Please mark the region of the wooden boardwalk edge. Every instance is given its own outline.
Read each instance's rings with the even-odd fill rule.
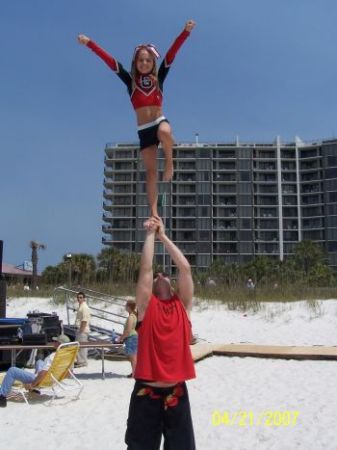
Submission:
[[[196,344],[191,346],[192,357],[195,362],[214,355],[234,357],[254,357],[280,359],[316,360],[337,360],[337,347],[315,346],[275,346],[248,344]]]

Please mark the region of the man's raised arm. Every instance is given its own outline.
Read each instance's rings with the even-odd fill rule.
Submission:
[[[154,247],[156,230],[157,226],[151,218],[144,223],[146,231],[146,235],[141,256],[140,267],[136,290],[136,304],[138,312],[138,320],[142,321],[152,293],[153,279],[153,265]]]
[[[158,218],[156,218],[158,226],[158,230],[157,235],[161,241],[174,262],[178,270],[178,275],[177,284],[179,296],[188,312],[192,309],[192,301],[193,297],[194,287],[190,264],[179,248],[169,239],[165,232],[165,229],[162,220]]]

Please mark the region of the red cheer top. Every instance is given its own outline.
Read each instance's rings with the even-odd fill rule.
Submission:
[[[187,38],[191,33],[185,30],[176,38],[176,39],[166,54],[159,68],[157,76],[157,80],[151,75],[140,75],[133,81],[131,75],[123,66],[123,65],[93,41],[91,40],[87,43],[87,47],[89,48],[105,62],[117,75],[126,85],[133,106],[135,110],[142,107],[149,106],[156,106],[161,107],[163,100],[163,87],[164,81],[174,60],[177,53]]]
[[[138,342],[137,361],[135,373],[135,378],[140,380],[166,382],[168,383],[182,381],[195,378],[195,370],[190,348],[191,334],[191,325],[182,301],[175,295],[169,300],[160,300],[156,296],[152,295],[143,320],[138,330]]]

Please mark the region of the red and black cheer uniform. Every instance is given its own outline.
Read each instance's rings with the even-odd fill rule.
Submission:
[[[161,436],[164,435],[165,441],[164,448],[179,450],[195,450],[195,442],[188,393],[185,380],[195,378],[194,365],[189,345],[191,340],[191,324],[183,304],[175,294],[170,300],[161,300],[152,295],[143,320],[137,329],[139,342],[135,374],[136,382],[131,396],[125,441],[128,446],[128,450],[155,450],[160,448]],[[157,381],[176,384],[169,387],[153,387],[147,383]]]
[[[103,60],[116,74],[124,83],[127,87],[128,92],[130,96],[131,102],[135,110],[142,107],[149,106],[156,106],[161,107],[163,100],[163,85],[166,77],[178,51],[191,32],[184,30],[176,39],[168,51],[159,68],[157,79],[155,81],[151,75],[139,75],[133,82],[131,74],[124,68],[122,64],[113,58],[113,57],[91,40],[86,45]],[[161,122],[167,121],[163,115],[154,121],[137,127],[141,143],[141,149],[145,148],[151,145],[158,145],[159,141],[157,137],[157,130]]]

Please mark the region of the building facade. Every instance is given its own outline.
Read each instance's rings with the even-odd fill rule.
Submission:
[[[259,254],[282,260],[293,254],[294,246],[301,240],[311,240],[321,244],[328,255],[330,265],[337,269],[337,140],[323,140],[319,142],[304,143],[297,138],[294,143],[282,143],[278,137],[274,143],[263,144],[221,143],[194,143],[177,145],[174,149],[175,174],[172,183],[159,183],[160,205],[159,211],[165,222],[168,234],[184,253],[194,267],[207,268],[213,260],[219,259],[226,263],[246,263]],[[107,144],[105,151],[103,218],[103,243],[127,252],[140,252],[144,241],[143,223],[149,214],[145,185],[145,174],[138,146],[122,144]],[[156,258],[166,269],[170,269],[170,258],[164,254],[162,246],[156,243]],[[163,154],[159,151],[158,170],[163,168]]]

